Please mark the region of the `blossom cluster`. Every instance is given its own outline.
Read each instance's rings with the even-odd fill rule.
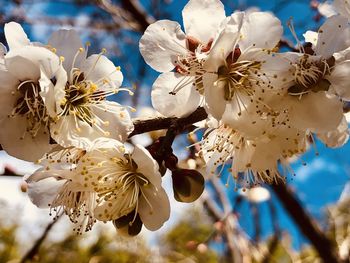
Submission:
[[[330,147],[340,147],[346,143],[349,136],[348,125],[343,112],[343,103],[350,100],[350,14],[343,11],[350,9],[346,1],[334,1],[334,9],[339,11],[326,19],[318,32],[306,31],[304,45],[299,41],[291,22],[289,26],[298,43],[297,52],[280,52],[280,44],[283,34],[283,28],[278,18],[267,12],[235,12],[227,17],[223,5],[219,0],[190,0],[183,10],[184,33],[179,23],[168,20],[157,21],[147,28],[140,41],[140,51],[147,64],[162,73],[153,84],[151,96],[153,107],[162,115],[168,117],[186,117],[202,106],[208,114],[205,124],[198,123],[198,128],[206,128],[200,143],[199,157],[205,162],[207,176],[222,173],[227,166],[238,185],[248,186],[278,181],[292,170],[289,164],[291,159],[305,152],[316,137]],[[0,45],[0,123],[0,144],[9,154],[27,161],[35,161],[42,167],[26,178],[29,197],[39,207],[50,208],[50,213],[57,217],[64,212],[74,224],[77,234],[90,230],[97,221],[111,221],[119,231],[132,235],[139,234],[143,224],[148,230],[157,230],[169,219],[170,207],[168,196],[162,186],[162,176],[166,167],[172,172],[174,196],[180,202],[193,202],[203,193],[204,177],[197,171],[179,168],[177,157],[170,151],[161,156],[160,146],[166,139],[160,138],[146,149],[137,144],[132,151],[126,150],[125,144],[134,127],[129,111],[135,110],[106,98],[122,91],[132,94],[131,90],[122,87],[123,76],[120,67],[116,67],[105,55],[106,49],[97,54],[88,55],[90,43],[84,45],[74,30],[59,30],[53,33],[47,43],[31,42],[19,24],[10,21],[4,28],[8,49]]]
[[[350,10],[347,1],[334,1],[334,6],[341,14],[335,14],[327,19],[317,32],[308,31],[304,34],[305,44],[300,43],[291,22],[288,26],[298,42],[296,52],[280,52],[279,46],[283,35],[283,28],[279,19],[269,12],[236,12],[226,17],[223,4],[218,0],[209,0],[201,1],[191,0],[182,11],[185,33],[177,22],[166,20],[160,20],[148,27],[140,42],[140,51],[147,64],[162,73],[153,84],[152,95],[152,102],[155,109],[166,116],[186,116],[200,106],[204,107],[209,116],[206,125],[207,129],[202,139],[200,153],[206,162],[207,172],[211,174],[221,173],[227,163],[231,163],[230,171],[239,185],[247,185],[278,181],[284,178],[286,174],[280,175],[281,167],[287,173],[293,173],[289,164],[292,157],[298,156],[305,152],[310,144],[314,144],[316,136],[329,147],[340,147],[348,140],[349,134],[347,121],[343,113],[343,104],[350,99],[350,52],[349,23],[350,15],[343,10]]]
[[[60,30],[53,33],[47,44],[31,42],[19,24],[12,22],[5,25],[5,35],[9,50],[2,46],[0,75],[1,83],[1,118],[0,144],[9,154],[27,161],[35,161],[43,167],[25,179],[28,185],[28,193],[33,203],[40,207],[50,207],[50,213],[56,217],[64,212],[74,224],[77,233],[90,230],[96,221],[113,221],[116,227],[131,235],[136,234],[140,231],[143,224],[150,230],[156,230],[168,219],[170,211],[169,199],[161,185],[161,177],[157,163],[146,149],[137,145],[132,153],[125,150],[124,143],[134,126],[127,107],[105,99],[121,91],[133,92],[121,87],[123,76],[120,70],[105,55],[106,51],[102,50],[99,54],[87,55],[89,44],[83,45],[75,30]]]

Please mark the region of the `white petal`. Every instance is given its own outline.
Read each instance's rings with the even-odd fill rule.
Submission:
[[[101,129],[98,128],[96,124],[89,125],[89,124],[78,119],[75,119],[73,115],[64,116],[59,119],[56,123],[52,123],[50,127],[51,135],[56,142],[65,147],[73,146],[84,149],[90,148],[93,141],[100,137],[107,137],[121,141],[125,141],[127,139],[128,135],[133,129],[133,124],[129,114],[125,108],[115,102],[109,101],[103,101],[103,103],[96,105],[91,105],[92,114],[97,116],[96,121],[98,122]],[[97,120],[97,118],[106,123],[104,124]]]
[[[28,195],[33,204],[34,204],[40,208],[49,208],[48,204],[51,204],[57,195],[60,189],[66,181],[67,180],[58,180],[55,178],[51,177],[38,181],[29,182],[28,179],[30,180],[30,176],[27,180],[28,184]]]
[[[163,188],[159,188],[157,191],[154,187],[147,186],[142,188],[142,194],[139,200],[139,205],[138,212],[143,223],[148,230],[154,231],[158,229],[169,219],[170,215],[170,203],[167,195]],[[149,204],[151,204],[151,208]]]
[[[184,26],[187,37],[188,36],[194,37],[201,41],[203,44],[207,44],[212,37],[213,39],[215,32],[223,20],[226,18],[225,13],[224,6],[221,1],[217,0],[190,0],[183,9],[182,13]]]
[[[112,61],[111,61],[106,57],[102,55],[96,55],[96,54],[88,57],[80,69],[85,73],[85,78],[92,81],[97,85],[100,90],[103,90],[104,88],[103,82],[107,80],[111,85],[113,87],[108,86],[107,88],[118,88],[122,85],[123,77],[121,71],[116,68]]]
[[[323,56],[321,57],[327,58],[331,57],[334,53],[345,49],[348,47],[346,43],[348,32],[349,31],[348,24],[348,19],[339,15],[328,18],[326,21],[320,28],[318,32],[318,36],[317,45],[315,49],[315,54]]]
[[[157,163],[146,149],[140,145],[136,145],[132,154],[132,158],[138,166],[138,172],[144,174],[151,184],[153,184],[156,188],[160,188],[161,186],[161,176],[159,172],[159,167]]]
[[[326,132],[331,131],[337,128],[341,121],[343,117],[343,111],[342,104],[337,97],[328,95],[324,92],[318,92],[316,93],[312,92],[302,96],[301,101],[295,98],[291,108],[290,115],[290,120],[293,126],[299,129],[304,130],[309,129],[314,132]]]
[[[216,82],[218,77],[216,74],[212,74],[208,73],[209,74],[204,74],[203,78],[203,82],[205,89],[205,103],[206,111],[212,115],[212,116],[218,120],[220,120],[225,110],[226,105],[227,101],[226,102],[224,98],[225,94],[224,87],[224,83],[222,82]]]
[[[332,131],[325,133],[317,134],[317,137],[324,143],[329,147],[335,148],[342,147],[348,141],[349,137],[349,130],[347,121],[345,117],[343,117],[342,121],[337,128],[333,131]]]
[[[179,55],[185,55],[188,51],[186,47],[186,37],[178,23],[168,20],[160,20],[150,25],[146,30],[139,43],[140,51],[147,64],[151,66],[154,69],[160,72],[164,72],[171,71],[175,66]]]
[[[245,14],[240,12],[238,13],[234,13],[226,22],[225,20],[225,25],[214,41],[210,52],[206,60],[205,66],[203,67],[209,71],[217,71],[220,66],[223,65],[228,55],[232,52],[238,41],[244,15]]]
[[[0,70],[0,81],[1,85],[0,90],[0,120],[3,118],[7,118],[7,117],[12,111],[17,101],[22,95],[17,92],[17,88],[19,84],[17,78],[7,71],[4,71]],[[11,93],[15,93],[14,95]]]
[[[333,3],[333,5],[336,11],[342,15],[347,18],[350,18],[350,3],[349,1],[341,0],[334,0]]]
[[[56,83],[54,86],[51,80],[43,69],[41,69],[41,77],[39,80],[40,87],[41,89],[40,94],[45,104],[48,113],[52,118],[56,117],[58,113],[62,112],[60,105],[65,96],[65,86],[67,82],[67,75],[65,71],[61,65],[59,69],[55,75]]]
[[[30,45],[30,41],[27,36],[20,24],[19,24],[15,22],[5,23],[4,29],[5,37],[10,50],[23,47],[29,45]]]
[[[330,17],[337,14],[337,10],[336,12],[334,5],[337,1],[338,0],[335,0],[333,5],[329,2],[327,1],[323,3],[319,3],[318,7],[317,7],[320,14],[326,17]],[[340,1],[344,2],[342,0]]]
[[[309,31],[311,30],[307,31],[305,31],[307,32],[303,34],[305,41],[306,42],[312,43],[313,47],[316,47],[318,39],[318,33],[313,31]]]
[[[49,133],[46,128],[41,128],[34,139],[28,133],[26,133],[27,123],[26,117],[20,116],[15,116],[17,117],[4,119],[1,123],[0,136],[0,143],[5,151],[9,154],[17,158],[22,159],[28,161],[36,161],[53,147],[49,144]],[[24,139],[19,139],[24,135],[25,133]]]
[[[350,60],[348,60],[337,64],[336,64],[332,71],[330,76],[327,77],[331,84],[331,88],[334,89],[335,93],[339,96],[344,100],[350,101]]]
[[[58,69],[60,64],[59,59],[54,53],[45,48],[41,47],[29,46],[25,46],[27,47],[19,48],[14,50],[10,50],[5,57],[6,66],[9,72],[10,72],[20,80],[24,81],[29,79],[35,81],[37,81],[40,77],[40,66],[51,79],[54,75],[54,74]]]
[[[269,13],[265,12],[253,12],[246,16],[241,30],[241,35],[239,45],[242,50],[253,47],[272,49],[277,45],[281,38],[283,33],[283,28],[279,19],[273,15]]]
[[[186,76],[176,73],[172,72],[168,72],[160,75],[154,83],[153,86],[151,95],[152,97],[152,103],[153,107],[163,115],[169,117],[179,117],[186,116],[195,111],[198,106],[199,106],[201,97],[199,93],[195,90],[194,83],[194,77]],[[181,88],[175,95],[169,94],[180,87]]]
[[[67,72],[70,73],[72,67],[78,67],[78,69],[86,57],[86,50],[79,52],[79,49],[83,48],[83,44],[79,36],[75,30],[58,30],[52,34],[48,42],[50,46],[56,49],[57,55],[64,57],[63,65]],[[75,55],[76,56],[75,61],[74,60]],[[73,61],[74,61],[74,65],[73,66]]]

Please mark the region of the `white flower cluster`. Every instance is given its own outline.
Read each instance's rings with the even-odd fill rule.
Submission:
[[[90,230],[96,220],[105,221],[113,221],[118,228],[123,229],[132,236],[140,231],[143,223],[149,230],[156,230],[169,218],[170,210],[169,200],[161,184],[161,177],[157,163],[143,147],[137,145],[132,153],[126,152],[123,144],[134,127],[127,108],[116,102],[106,100],[106,97],[122,91],[133,92],[121,87],[123,76],[120,70],[104,55],[105,51],[87,57],[88,44],[84,47],[77,33],[72,30],[60,30],[53,33],[47,44],[31,42],[19,24],[12,22],[5,25],[5,35],[9,49],[8,53],[3,45],[1,54],[0,79],[1,85],[0,92],[1,104],[0,119],[1,123],[0,136],[0,145],[11,155],[29,161],[37,161],[43,167],[27,178],[29,197],[38,207],[50,207],[50,211],[57,216],[62,212],[68,215],[72,222],[76,224],[76,233]]]
[[[335,1],[333,9],[340,13],[329,16],[318,32],[306,31],[304,45],[298,42],[299,52],[278,52],[283,29],[280,21],[269,12],[235,12],[226,18],[223,4],[218,0],[190,0],[183,11],[185,33],[177,22],[162,19],[149,26],[140,40],[140,51],[146,62],[161,74],[153,84],[152,101],[154,108],[167,117],[186,117],[202,105],[208,114],[205,133],[201,141],[200,155],[205,162],[209,174],[222,173],[227,163],[231,165],[230,171],[238,184],[248,185],[274,181],[280,178],[279,170],[284,169],[284,175],[290,172],[289,159],[305,152],[316,136],[329,147],[339,147],[346,143],[349,137],[348,125],[343,112],[344,101],[350,101],[350,7],[347,1]],[[48,207],[55,217],[64,212],[76,226],[77,233],[90,230],[96,221],[112,221],[118,229],[130,235],[138,235],[143,225],[152,231],[158,229],[169,219],[170,207],[168,196],[162,187],[161,171],[168,167],[172,172],[175,199],[182,202],[192,202],[202,194],[205,180],[196,170],[178,168],[178,158],[170,151],[160,153],[159,148],[164,137],[153,143],[148,150],[136,144],[133,152],[125,151],[124,143],[134,128],[128,108],[106,98],[121,91],[132,92],[122,86],[123,74],[105,55],[105,50],[87,57],[89,43],[84,46],[74,30],[60,30],[53,33],[47,44],[31,42],[19,24],[12,22],[5,25],[5,35],[9,51],[2,45],[0,51],[0,145],[11,155],[29,161],[37,161],[42,167],[26,179],[30,198],[38,207]],[[289,28],[298,39],[291,23]]]
[[[349,135],[347,123],[343,113],[343,101],[350,101],[350,30],[349,26],[350,8],[348,1],[334,1],[339,13],[329,17],[317,32],[308,31],[304,34],[305,44],[301,45],[291,23],[289,26],[298,43],[299,52],[279,52],[279,45],[283,32],[282,22],[269,12],[236,12],[226,17],[223,4],[218,0],[190,0],[183,10],[182,14],[185,33],[177,22],[166,20],[161,20],[149,26],[140,41],[140,50],[147,64],[162,73],[153,84],[152,102],[155,109],[166,116],[186,116],[202,105],[210,116],[207,123],[208,128],[201,142],[201,152],[209,172],[213,174],[224,167],[227,162],[232,162],[231,173],[240,184],[270,182],[278,178],[280,169],[290,172],[289,159],[305,152],[309,143],[314,143],[314,135],[330,147],[341,147],[348,139]]]

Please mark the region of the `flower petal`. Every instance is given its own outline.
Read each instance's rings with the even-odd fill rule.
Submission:
[[[8,70],[10,72],[20,80],[30,80],[37,81],[40,77],[40,66],[51,79],[54,75],[54,74],[58,69],[60,64],[59,59],[56,54],[43,47],[27,46],[26,47],[18,48],[14,50],[10,50],[5,57],[5,63]]]
[[[31,177],[30,177],[26,180],[28,184],[28,195],[33,204],[34,204],[40,208],[49,208],[49,204],[53,202],[57,195],[60,189],[66,181],[67,180],[57,180],[56,178],[52,177],[48,177],[44,179],[37,181],[31,181]],[[32,176],[36,176],[35,172]]]
[[[188,51],[186,45],[186,37],[178,23],[168,20],[159,20],[149,26],[146,30],[139,43],[140,51],[147,64],[157,71],[161,72],[165,72],[170,71],[176,66],[176,62],[179,55],[185,55]]]
[[[136,145],[132,154],[132,158],[138,166],[138,172],[141,173],[146,176],[146,177],[150,182],[153,185],[157,188],[161,188],[161,175],[159,172],[159,167],[157,163],[146,149],[140,145]]]
[[[156,190],[154,187],[145,186],[141,188],[142,194],[139,200],[139,205],[138,212],[142,221],[147,229],[154,231],[158,229],[169,219],[170,215],[170,203],[168,197],[166,193],[162,187]]]
[[[204,68],[209,71],[218,71],[219,66],[223,65],[227,57],[233,50],[236,45],[239,38],[240,31],[245,13],[239,12],[232,14],[224,23],[226,24],[222,28],[222,30],[217,36],[213,43],[213,45],[205,63]]]
[[[346,60],[348,61],[345,61],[335,65],[332,71],[330,76],[327,77],[331,84],[331,88],[334,89],[335,93],[339,96],[344,100],[350,101],[350,89],[349,85],[350,79],[350,60]]]
[[[80,69],[85,73],[85,78],[92,81],[97,85],[99,90],[104,90],[106,84],[108,89],[109,88],[114,88],[112,89],[119,88],[121,85],[123,80],[123,76],[120,70],[116,68],[112,61],[110,61],[106,56],[100,55],[95,54],[88,57]],[[107,80],[109,84],[107,86]]]
[[[63,65],[66,71],[70,74],[72,67],[78,67],[78,69],[86,57],[86,50],[80,51],[83,46],[83,44],[79,36],[75,30],[62,30],[57,31],[52,34],[48,42],[51,47],[55,48],[58,56],[64,57]],[[74,66],[73,64],[74,61]]]
[[[201,44],[207,44],[210,39],[214,37],[213,33],[215,32],[220,25],[222,21],[226,18],[225,13],[224,6],[221,1],[217,0],[190,0],[184,8],[182,12],[183,20],[185,31],[187,36],[195,37],[203,43]]]
[[[22,116],[18,116],[4,119],[1,123],[0,135],[0,143],[5,151],[9,154],[17,158],[22,159],[28,161],[36,161],[52,148],[52,145],[49,144],[49,133],[46,128],[42,127],[34,138],[26,132],[27,126],[27,122],[26,117]]]
[[[5,23],[4,29],[5,37],[10,50],[23,47],[29,45],[30,45],[30,41],[27,36],[20,24],[19,24],[15,22]]]
[[[180,117],[188,115],[196,110],[197,107],[199,106],[201,97],[198,91],[196,91],[194,86],[195,78],[188,76],[184,76],[180,74],[172,72],[168,72],[160,75],[154,83],[153,86],[151,95],[152,97],[152,103],[153,107],[163,115],[169,117]],[[175,90],[177,91],[175,95],[169,93]]]
[[[62,116],[56,123],[52,123],[50,127],[51,135],[56,142],[65,147],[73,146],[84,149],[89,149],[94,140],[100,137],[107,137],[121,141],[125,141],[127,139],[128,135],[133,129],[133,124],[129,114],[124,107],[115,102],[109,101],[103,101],[103,103],[90,105],[90,108],[92,112],[92,115],[97,116],[93,119],[97,122],[90,124],[77,118],[72,115]]]
[[[340,14],[347,18],[350,18],[350,3],[349,1],[339,0],[334,0],[333,3],[333,5],[336,11]]]
[[[331,131],[336,129],[340,123],[343,117],[343,110],[341,101],[337,97],[328,95],[324,92],[318,92],[316,93],[312,92],[303,96],[300,100],[297,98],[293,98],[293,101],[290,106],[290,120],[293,126],[299,129],[304,130],[309,129],[313,132],[319,133]]]
[[[336,52],[344,50],[348,47],[347,42],[347,37],[349,33],[348,19],[342,16],[338,15],[337,16],[333,16],[327,19],[325,23],[321,26],[318,32],[318,37],[317,44],[315,50],[316,55],[320,55],[325,58],[331,57]]]
[[[225,110],[226,105],[225,96],[224,86],[223,82],[216,82],[218,77],[216,74],[212,74],[208,73],[203,75],[203,82],[205,89],[205,105],[206,111],[212,115],[215,119],[220,120]]]
[[[283,33],[283,28],[279,19],[273,15],[267,12],[253,12],[247,15],[246,15],[242,26],[240,39],[239,42],[239,46],[243,52],[246,48],[256,47],[260,48],[273,49],[277,45],[281,38]]]
[[[349,137],[349,130],[347,121],[345,117],[343,117],[342,121],[336,129],[332,131],[325,133],[321,133],[317,134],[317,137],[325,144],[329,147],[334,148],[342,147],[348,141]]]

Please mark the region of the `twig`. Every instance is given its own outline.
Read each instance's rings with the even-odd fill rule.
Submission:
[[[207,114],[204,108],[200,107],[194,112],[188,116],[180,118],[173,117],[163,118],[158,118],[146,120],[138,120],[134,122],[134,130],[129,136],[129,138],[135,135],[144,133],[157,130],[168,129],[171,125],[175,125],[183,131],[185,130],[194,123],[201,121],[207,118]]]
[[[21,263],[25,263],[25,262],[33,260],[36,255],[37,255],[40,248],[40,247],[47,236],[52,228],[62,216],[62,214],[60,215],[58,215],[55,220],[54,220],[47,225],[44,231],[40,237],[35,243],[32,247],[23,257],[20,262]]]
[[[304,209],[299,202],[295,197],[292,191],[282,182],[274,183],[271,186],[271,187],[275,193],[290,216],[298,226],[302,233],[307,237],[325,263],[334,263],[341,262],[334,251],[334,245],[320,230],[316,224],[312,220],[309,215]]]

